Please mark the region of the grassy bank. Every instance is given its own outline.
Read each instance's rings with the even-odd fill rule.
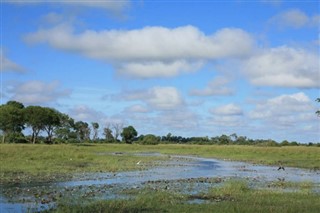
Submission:
[[[176,194],[171,192],[148,189],[141,190],[137,190],[137,195],[128,200],[120,200],[98,201],[92,202],[85,204],[75,203],[63,201],[58,204],[58,208],[51,212],[141,212],[244,212],[248,213],[265,212],[277,212],[281,213],[286,212],[309,212],[307,213],[317,212],[320,208],[319,195],[315,194],[310,191],[305,189],[297,192],[283,192],[267,190],[250,189],[245,181],[230,181],[219,187],[214,187],[205,194],[191,195]]]
[[[2,183],[13,183],[37,181],[55,181],[70,177],[73,173],[92,172],[112,172],[139,169],[136,164],[140,159],[146,164],[152,165],[157,160],[167,160],[165,157],[140,156],[121,154],[122,153],[151,152],[158,152],[166,154],[191,155],[195,155],[199,156],[243,161],[247,161],[255,163],[271,165],[279,165],[279,161],[283,165],[304,168],[319,169],[320,161],[320,148],[316,147],[303,147],[299,146],[293,147],[272,147],[238,146],[198,145],[162,145],[151,146],[120,144],[84,144],[74,145],[70,144],[52,145],[10,144],[0,144],[0,154],[1,166],[0,179]]]
[[[279,165],[279,163],[285,166],[289,166],[293,167],[313,169],[319,169],[320,163],[320,147],[291,146],[277,147],[265,147],[253,146],[231,145],[168,145],[159,145],[160,150],[164,153],[181,154],[191,154],[198,155],[204,157],[208,157],[232,160],[241,161],[245,161],[253,163],[268,165]]]

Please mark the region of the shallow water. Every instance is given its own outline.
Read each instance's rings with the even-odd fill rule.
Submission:
[[[18,187],[2,187],[0,198],[0,212],[17,212],[38,211],[49,208],[54,206],[57,197],[69,196],[90,197],[96,197],[100,199],[112,199],[123,198],[126,194],[122,192],[129,189],[144,188],[145,186],[166,189],[171,189],[179,192],[192,194],[202,192],[213,186],[213,182],[217,184],[226,179],[239,178],[248,180],[252,187],[266,187],[268,183],[276,181],[305,182],[309,182],[314,184],[313,190],[320,193],[320,172],[302,169],[288,167],[283,170],[278,171],[278,167],[272,166],[253,165],[248,163],[202,158],[191,156],[177,156],[171,155],[166,162],[158,162],[156,167],[150,167],[142,161],[137,162],[137,171],[110,173],[88,173],[75,175],[74,179],[70,181],[46,184],[34,185],[22,185]],[[161,155],[157,153],[139,153],[138,155]]]

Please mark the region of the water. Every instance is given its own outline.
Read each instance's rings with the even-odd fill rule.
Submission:
[[[241,162],[225,161],[221,160],[201,158],[190,156],[170,156],[170,161],[159,163],[159,166],[150,168],[145,170],[146,166],[142,160],[137,166],[137,171],[110,173],[89,173],[76,175],[73,180],[55,183],[36,185],[24,185],[17,187],[2,187],[0,198],[0,212],[31,212],[54,207],[55,201],[57,197],[67,195],[71,196],[94,197],[101,199],[114,199],[126,197],[119,192],[134,188],[142,188],[146,186],[155,187],[161,187],[165,189],[173,189],[176,191],[186,193],[196,193],[207,190],[213,183],[208,182],[209,178],[225,179],[238,178],[249,180],[253,187],[258,187],[265,186],[267,182],[278,181],[303,182],[309,182],[314,184],[314,190],[320,193],[320,175],[319,171],[312,171],[304,169],[292,168],[287,167],[283,170],[278,171],[278,167],[257,165]],[[140,155],[160,155],[157,153],[140,153]]]

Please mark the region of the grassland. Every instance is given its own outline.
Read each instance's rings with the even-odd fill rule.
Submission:
[[[0,144],[0,152],[1,168],[0,177],[1,183],[11,183],[58,180],[68,178],[74,173],[91,172],[112,172],[137,169],[136,161],[142,160],[147,164],[151,165],[156,160],[167,160],[163,157],[113,154],[116,153],[157,152],[170,155],[196,155],[198,156],[250,162],[260,164],[273,165],[277,165],[281,164],[287,166],[314,169],[319,169],[320,161],[320,147],[305,147],[301,146],[289,147],[269,147],[241,146],[197,145],[166,145],[162,144],[158,145],[116,144],[79,144],[75,145],[69,144],[52,145],[12,144]]]

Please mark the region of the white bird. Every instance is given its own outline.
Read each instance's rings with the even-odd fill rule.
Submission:
[[[137,165],[139,165],[141,161],[141,159],[138,163],[137,161]]]

